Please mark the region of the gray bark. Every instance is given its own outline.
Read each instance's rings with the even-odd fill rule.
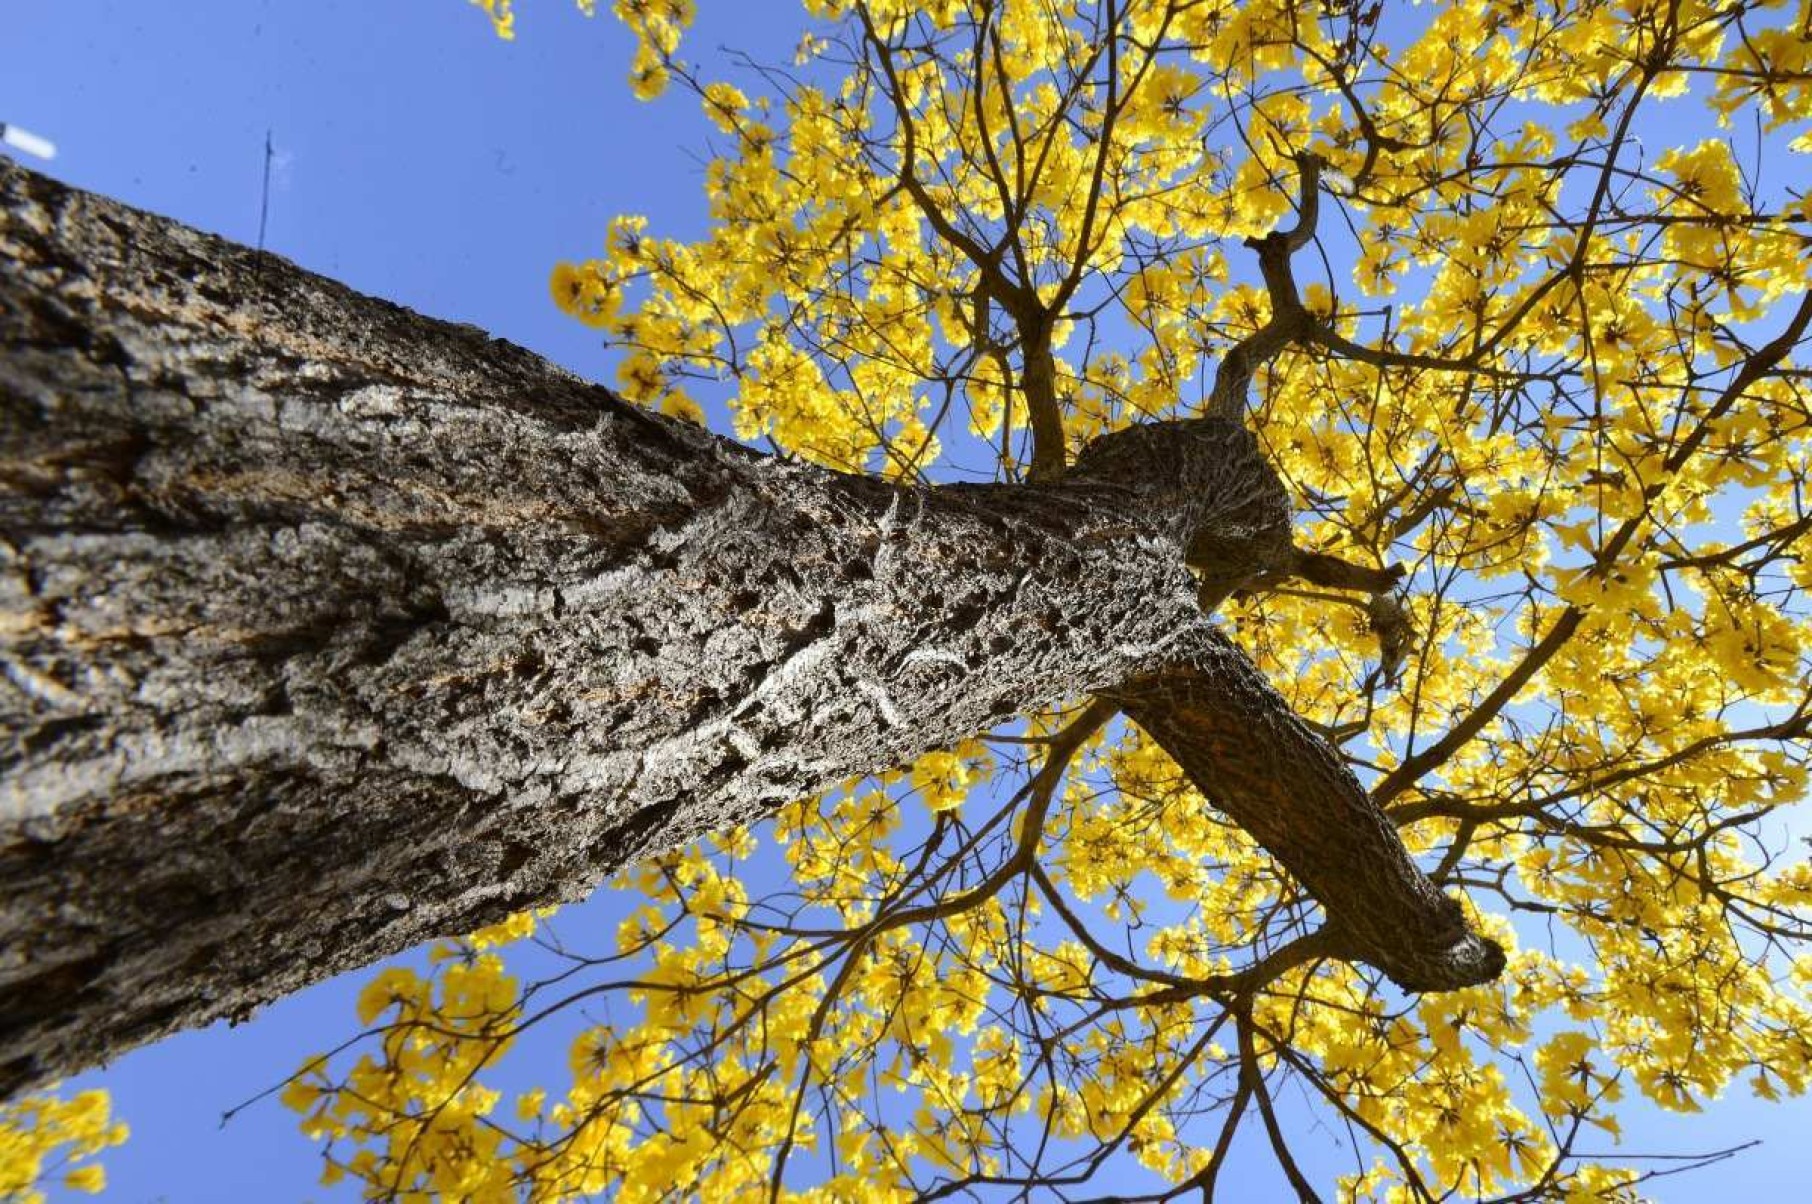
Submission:
[[[1325,906],[1342,950],[1424,990],[1483,980],[1502,964],[1411,862],[1351,776],[1199,612],[1183,551],[1266,568],[1289,537],[1251,437],[1226,423],[1168,442],[1180,467],[1161,486],[1115,473],[1105,452],[1055,486],[907,489],[760,456],[704,432],[636,409],[514,346],[359,295],[284,262],[0,164],[0,1095],[68,1073],[179,1028],[200,1025],[440,934],[464,932],[527,906],[580,897],[617,866],[996,725],[1011,715],[1101,691],[1123,704],[1236,819],[1283,806],[1288,831],[1369,815],[1375,864],[1316,855],[1326,839],[1281,840],[1275,852]],[[1216,772],[1225,734],[1255,707],[1277,774]],[[1177,507],[1220,481],[1239,505]]]

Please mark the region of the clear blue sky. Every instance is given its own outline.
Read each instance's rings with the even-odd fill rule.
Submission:
[[[455,0],[194,0],[172,5],[130,0],[61,0],[11,6],[0,32],[0,118],[55,139],[60,157],[38,167],[72,183],[249,243],[257,239],[267,130],[276,149],[265,244],[306,267],[438,317],[474,323],[592,377],[608,372],[596,335],[555,313],[545,285],[553,261],[592,253],[613,213],[646,212],[662,233],[683,235],[700,230],[703,126],[695,105],[679,94],[654,107],[633,103],[623,82],[631,44],[611,19],[582,20],[566,0],[521,0],[517,42],[499,44],[482,15]],[[276,1004],[245,1025],[180,1036],[76,1082],[109,1086],[134,1138],[106,1156],[113,1200],[186,1202],[349,1198],[315,1187],[319,1161],[289,1112],[267,1101],[220,1128],[220,1112],[278,1081],[302,1059],[353,1030],[352,999],[368,970]],[[1764,1148],[1720,1167],[1655,1185],[1657,1199],[1690,1202],[1803,1182],[1812,1106],[1764,1107],[1735,1096],[1701,1118],[1655,1117],[1631,1107],[1626,1150],[1706,1150],[1759,1136]],[[791,55],[798,9],[787,0],[704,0],[695,51],[725,44],[777,62]],[[1271,1199],[1277,1185],[1268,1176],[1251,1184],[1252,1198]],[[607,921],[601,900],[585,918]]]

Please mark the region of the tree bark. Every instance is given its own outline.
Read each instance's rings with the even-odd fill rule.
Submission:
[[[203,1024],[440,934],[468,931],[524,907],[580,897],[619,865],[948,744],[1023,712],[1103,690],[1124,704],[1220,803],[1264,838],[1254,808],[1283,806],[1296,833],[1370,807],[1357,784],[1199,611],[1183,548],[1255,546],[1255,562],[1275,560],[1277,530],[1213,532],[1179,527],[1166,493],[1098,474],[1049,486],[907,489],[760,456],[697,429],[641,411],[513,346],[355,293],[283,262],[0,163],[0,1095],[77,1070],[176,1029]],[[1497,972],[1373,807],[1375,865],[1309,838],[1282,860],[1323,903],[1350,953],[1423,990],[1466,984]],[[1266,712],[1313,747],[1319,778],[1280,760],[1274,781],[1214,771],[1230,730],[1221,700]],[[1197,441],[1216,469],[1269,473],[1243,430]]]

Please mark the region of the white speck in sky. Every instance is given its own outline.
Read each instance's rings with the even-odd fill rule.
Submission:
[[[48,139],[15,125],[0,123],[0,142],[28,154],[47,160],[54,158],[56,154],[56,145]]]

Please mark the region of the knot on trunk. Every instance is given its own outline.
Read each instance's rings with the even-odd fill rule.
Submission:
[[[1185,563],[1201,575],[1203,594],[1222,597],[1257,574],[1286,568],[1291,558],[1290,505],[1284,484],[1244,425],[1215,417],[1134,424],[1101,437],[1084,448],[1064,480],[1066,487],[1113,490],[1120,505],[1137,512],[1146,527],[1173,540],[1183,550]]]

